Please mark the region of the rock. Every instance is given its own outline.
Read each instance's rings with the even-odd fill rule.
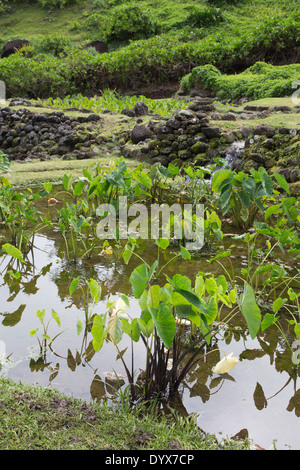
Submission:
[[[153,135],[152,134],[149,128],[145,125],[136,125],[131,132],[131,137],[132,143],[136,144],[149,138]]]
[[[241,129],[241,133],[243,138],[247,138],[252,134],[253,134],[254,129],[252,127],[248,126],[243,126]]]
[[[271,108],[269,106],[253,105],[246,105],[243,110],[250,111],[260,112],[268,110]]]
[[[14,98],[10,100],[10,106],[31,106],[31,101],[27,99],[21,98]]]
[[[220,137],[220,129],[217,127],[203,127],[205,128],[201,128],[201,132],[208,138],[211,139]]]
[[[135,117],[135,113],[133,109],[130,109],[126,108],[122,110],[121,113],[123,115],[125,115],[129,117]]]
[[[281,112],[286,113],[291,112],[291,108],[288,106],[276,106],[272,108],[272,111],[279,112]]]
[[[24,39],[17,39],[9,41],[4,45],[3,50],[1,56],[1,58],[5,58],[8,57],[13,54],[24,46],[29,45],[30,43],[28,40]]]
[[[231,112],[228,112],[224,114],[222,118],[224,120],[232,121],[236,121],[237,119],[237,118],[236,114]]]
[[[108,51],[108,47],[106,43],[102,41],[92,41],[83,46],[82,49],[94,48],[98,53],[107,53]]]
[[[133,109],[136,117],[137,116],[148,115],[148,106],[144,103],[141,101],[136,103]]]
[[[265,124],[260,124],[255,130],[254,128],[253,134],[256,135],[265,135],[268,137],[273,137],[273,136],[275,133],[275,131],[273,127],[269,125]]]
[[[264,147],[271,150],[272,149],[276,146],[274,140],[270,138],[269,138],[265,140],[262,144]]]
[[[220,120],[222,119],[222,115],[218,112],[212,112],[211,115],[210,114],[212,120]]]

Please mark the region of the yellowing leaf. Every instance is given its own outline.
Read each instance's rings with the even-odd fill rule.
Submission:
[[[233,352],[232,354],[231,352],[228,356],[226,356],[216,364],[216,365],[212,370],[214,373],[219,374],[223,374],[227,373],[236,365],[239,360],[239,358],[237,357],[232,357]]]

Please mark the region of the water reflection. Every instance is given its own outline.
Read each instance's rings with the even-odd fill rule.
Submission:
[[[141,262],[134,257],[128,266],[122,262],[120,252],[116,249],[113,258],[107,259],[96,253],[91,259],[76,264],[66,263],[60,253],[59,238],[54,233],[35,237],[36,248],[23,265],[5,257],[1,257],[1,279],[0,292],[2,303],[0,338],[5,344],[11,367],[5,369],[10,378],[28,383],[38,383],[43,386],[51,386],[69,394],[89,400],[100,400],[115,393],[116,389],[127,385],[121,361],[111,344],[107,344],[97,355],[93,350],[90,331],[86,326],[78,337],[75,324],[79,318],[84,323],[83,299],[79,292],[70,299],[68,286],[74,277],[79,277],[84,281],[93,277],[103,284],[103,300],[97,304],[97,313],[105,311],[107,298],[117,299],[119,293],[126,293],[130,297],[132,317],[139,313],[138,301],[131,297],[130,272]],[[242,318],[237,318],[207,349],[207,354],[191,370],[177,396],[178,406],[183,414],[198,413],[199,426],[206,431],[214,433],[219,430],[229,436],[239,436],[241,432],[254,438],[257,444],[267,447],[277,438],[277,446],[283,448],[287,444],[299,449],[297,433],[300,413],[300,387],[297,383],[300,371],[293,366],[290,350],[277,328],[269,328],[255,339],[251,340]],[[239,362],[231,375],[221,376],[212,373],[212,367],[223,357],[217,347],[228,353],[232,351],[239,356]],[[189,262],[183,260],[181,264],[176,263],[168,265],[168,275],[188,272],[191,279],[200,270],[207,270],[207,262],[203,257]],[[46,319],[50,318],[51,308],[57,312],[61,320],[61,328],[52,320],[47,331],[51,339],[63,331],[52,343],[42,337],[43,330],[36,315],[37,309],[46,309]],[[135,368],[141,374],[144,367],[144,350],[137,345],[135,349]],[[141,253],[150,262],[155,259],[152,243],[143,242],[139,248]],[[125,337],[120,346],[124,361],[130,361],[130,345]],[[28,356],[27,349],[38,346],[38,354]],[[21,272],[21,279],[15,279],[9,272]],[[119,374],[117,380],[107,373],[114,371]],[[284,332],[288,338],[290,333],[283,323]],[[39,328],[35,336],[31,336],[30,331]]]

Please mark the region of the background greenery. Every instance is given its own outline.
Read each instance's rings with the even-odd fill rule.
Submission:
[[[40,97],[63,96],[75,93],[92,94],[98,93],[107,88],[116,88],[120,90],[137,89],[142,86],[179,81],[196,66],[212,64],[222,72],[229,74],[242,72],[259,61],[265,61],[277,65],[299,62],[300,16],[295,0],[266,1],[225,0],[193,1],[183,0],[149,0],[142,2],[109,0],[65,1],[40,0],[9,2],[8,10],[0,15],[0,48],[8,39],[25,38],[30,41],[30,46],[7,58],[0,61],[0,79],[6,82],[8,96]],[[107,42],[109,53],[99,54],[93,49],[81,50],[82,46],[92,40],[103,40]]]

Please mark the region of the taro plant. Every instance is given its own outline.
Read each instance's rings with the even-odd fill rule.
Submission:
[[[84,231],[85,228],[89,228],[91,227],[89,218],[86,218],[82,215],[78,215],[77,209],[76,205],[67,204],[59,211],[58,220],[58,226],[62,234],[65,244],[67,260],[72,258],[76,263],[79,257],[82,258],[87,255],[90,255],[92,250],[95,248],[93,244],[91,248],[87,243],[88,235]]]
[[[165,398],[172,397],[178,390],[184,379],[200,357],[207,353],[215,337],[232,317],[241,312],[245,318],[252,338],[256,336],[260,328],[261,320],[260,310],[256,302],[254,293],[251,286],[245,282],[242,292],[238,295],[236,289],[230,287],[223,275],[216,279],[212,276],[199,273],[194,287],[189,277],[177,274],[170,278],[163,272],[170,260],[161,267],[159,253],[168,247],[168,240],[162,239],[156,241],[158,248],[158,259],[150,266],[145,261],[134,269],[129,279],[132,285],[133,296],[138,300],[141,311],[139,317],[131,318],[127,311],[130,306],[127,296],[122,296],[123,304],[115,303],[110,318],[105,314],[94,316],[92,329],[93,343],[97,351],[101,349],[106,340],[112,341],[121,356],[118,346],[124,333],[130,337],[132,346],[141,340],[145,347],[145,368],[139,376],[135,377],[134,356],[132,352],[131,365],[127,365],[122,357],[122,359],[130,386],[132,404],[138,399]],[[131,256],[135,254],[135,242],[131,241],[124,249],[124,261],[128,263]],[[185,321],[192,325],[189,345],[184,340]],[[220,319],[223,304],[228,311],[222,317],[222,323],[214,323]],[[187,249],[174,256],[173,260],[182,255],[188,260]],[[163,285],[162,276],[167,282]]]
[[[38,193],[34,193],[29,187],[25,192],[20,192],[13,188],[7,177],[2,177],[0,189],[0,218],[6,232],[3,238],[14,245],[23,252],[28,252],[33,246],[35,236],[44,226],[52,224],[45,217],[43,218],[40,212],[35,208],[35,201],[48,193],[44,190],[40,190]]]
[[[274,186],[273,181],[264,168],[260,166],[259,170],[251,169],[250,174],[242,172],[237,173],[230,169],[223,169],[219,170],[213,175],[212,182],[212,190],[219,194],[218,201],[223,215],[228,214],[232,219],[234,226],[246,229],[251,228],[259,213],[264,213],[267,208],[267,201],[274,201]],[[286,183],[283,176],[274,174],[278,184],[285,189]]]

